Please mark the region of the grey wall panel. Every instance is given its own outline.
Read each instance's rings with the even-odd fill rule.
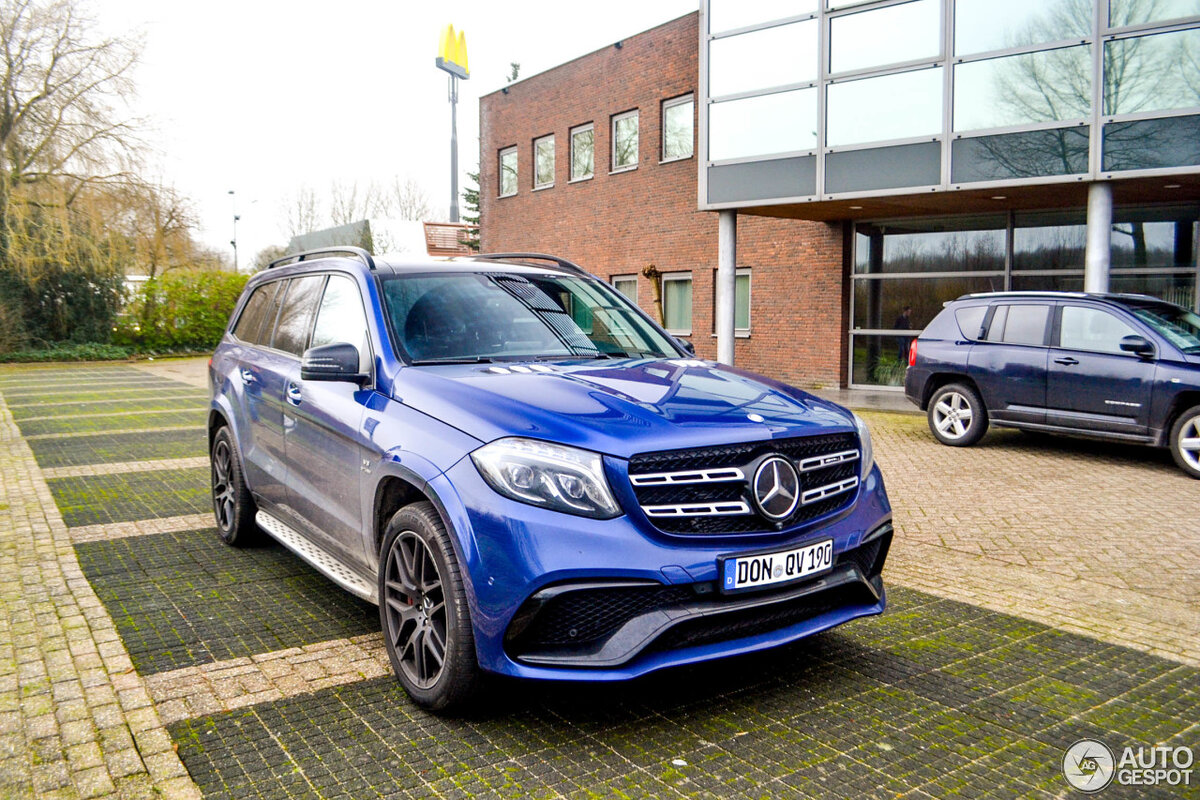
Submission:
[[[707,172],[708,184],[708,204],[810,196],[816,193],[815,178],[816,160],[814,156],[796,157],[756,162],[709,167]]]
[[[941,147],[938,141],[914,144],[830,153],[826,157],[826,192],[831,194],[940,184]]]

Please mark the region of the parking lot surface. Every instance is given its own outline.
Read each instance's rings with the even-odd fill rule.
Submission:
[[[153,365],[65,365],[0,369],[0,755],[0,797],[711,797],[1066,797],[1072,793],[1059,768],[1066,746],[1086,737],[1112,746],[1200,746],[1200,522],[1200,484],[1177,472],[1164,452],[994,431],[975,449],[937,446],[918,415],[865,412],[894,505],[898,533],[887,569],[889,611],[771,653],[663,673],[621,686],[497,683],[477,713],[464,720],[439,719],[415,710],[389,672],[374,608],[342,592],[277,544],[240,551],[221,546],[210,521],[203,423],[206,394],[195,361]],[[1108,787],[1101,797],[1200,796],[1195,773],[1190,787]]]

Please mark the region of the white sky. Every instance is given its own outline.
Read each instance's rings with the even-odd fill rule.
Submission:
[[[229,254],[234,200],[238,215],[239,262],[244,268],[264,246],[286,243],[284,201],[303,184],[325,191],[334,179],[347,182],[410,176],[419,182],[442,217],[448,216],[450,115],[446,75],[434,66],[440,30],[447,22],[466,32],[471,79],[459,84],[459,172],[474,171],[478,158],[478,98],[503,86],[513,60],[524,78],[697,9],[698,0],[610,0],[599,6],[537,0],[506,2],[413,3],[406,0],[341,0],[317,4],[308,0],[213,0],[196,4],[164,0],[92,0],[91,10],[105,33],[141,32],[145,45],[137,73],[136,113],[150,122],[143,135],[153,147],[156,174],[193,200],[202,220],[201,240]]]

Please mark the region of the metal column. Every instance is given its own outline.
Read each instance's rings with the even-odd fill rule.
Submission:
[[[1111,247],[1110,243],[1113,209],[1111,183],[1099,181],[1089,184],[1088,198],[1084,290],[1088,292],[1107,292],[1109,288],[1109,279],[1111,256]]]
[[[718,362],[730,365],[734,365],[736,268],[737,246],[736,242],[737,220],[737,210],[726,210],[719,213],[718,248],[718,269],[715,289],[716,303],[716,323]]]

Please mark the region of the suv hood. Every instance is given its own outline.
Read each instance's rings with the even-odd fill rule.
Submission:
[[[779,438],[855,427],[850,411],[789,386],[749,372],[695,359],[638,360],[403,367],[394,381],[394,399],[449,424],[484,442],[510,436],[523,436],[557,442],[623,458],[644,452]]]

